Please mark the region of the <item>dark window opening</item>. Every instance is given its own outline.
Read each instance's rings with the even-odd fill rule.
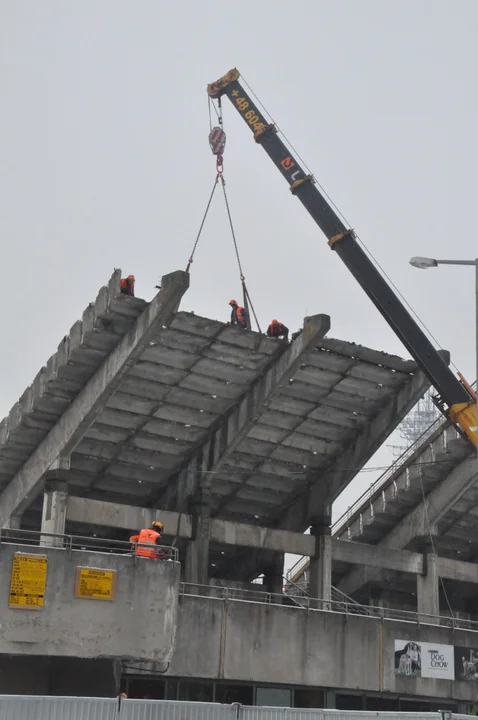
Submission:
[[[213,702],[213,682],[208,682],[186,681],[180,680],[179,687],[178,700],[200,702]]]
[[[132,678],[128,680],[128,688],[127,693],[129,698],[136,699],[165,699],[165,681],[150,677],[144,679],[140,678]]]
[[[380,697],[368,696],[366,699],[366,711],[393,712],[397,712],[399,709],[399,702],[398,698],[386,697]]]
[[[325,707],[325,699],[323,690],[313,689],[301,689],[294,691],[294,707],[299,708],[316,708],[320,709]]]
[[[253,697],[254,695],[252,686],[242,685],[228,685],[216,684],[216,688],[215,701],[224,704],[229,704],[238,703],[242,705],[253,706]]]
[[[342,694],[336,693],[336,709],[345,710],[363,710],[363,696],[359,695],[354,695]]]

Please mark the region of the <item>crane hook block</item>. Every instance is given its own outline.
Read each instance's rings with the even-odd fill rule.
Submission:
[[[223,155],[224,150],[226,141],[226,136],[224,131],[219,127],[214,127],[211,131],[209,135],[209,143],[212,151],[214,155]]]

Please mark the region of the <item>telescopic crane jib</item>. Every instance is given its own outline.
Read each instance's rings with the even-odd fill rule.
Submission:
[[[207,87],[208,95],[212,100],[227,96],[251,130],[255,141],[261,145],[289,185],[289,189],[301,202],[328,239],[328,244],[338,255],[383,316],[438,392],[437,406],[473,444],[477,446],[477,434],[476,399],[473,391],[462,377],[456,377],[382,276],[357,241],[353,229],[347,228],[315,184],[313,176],[305,172],[279,136],[276,126],[268,122],[239,81],[240,73],[235,68]]]

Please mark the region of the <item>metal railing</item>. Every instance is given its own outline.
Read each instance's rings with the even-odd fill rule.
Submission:
[[[440,415],[424,432],[421,436],[404,451],[391,465],[340,517],[332,526],[331,533],[334,538],[347,528],[354,516],[369,502],[371,503],[384,487],[397,473],[402,472],[408,461],[412,459],[430,439],[435,433],[439,434],[453,424],[446,418]],[[296,582],[302,573],[309,565],[310,557],[302,556],[287,572],[287,582]]]
[[[143,548],[151,550],[151,546],[112,539],[78,535],[50,533],[37,531],[3,528],[0,532],[0,545],[5,544],[18,545],[28,547],[39,547],[70,552],[83,551],[129,556],[137,558],[137,548]],[[178,562],[179,558],[178,548],[165,545],[158,545],[153,548],[158,551],[159,559]]]
[[[405,450],[375,482],[371,484],[367,490],[352,504],[332,526],[331,531],[332,535],[336,535],[346,528],[352,517],[361,510],[368,500],[371,501],[397,472],[401,472],[409,460],[422,449],[422,446],[430,440],[431,436],[440,430],[442,431],[451,426],[451,422],[441,415],[428,427],[420,437]]]
[[[421,624],[436,625],[456,629],[470,630],[478,633],[478,621],[448,616],[420,613],[410,610],[380,607],[360,604],[353,600],[348,602],[346,594],[340,599],[313,598],[306,594],[301,593],[296,595],[263,591],[254,591],[238,588],[232,588],[191,583],[180,583],[180,596],[195,596],[208,597],[225,601],[247,602],[292,607],[298,610],[313,611],[326,609],[337,614],[359,615],[374,619],[408,622],[415,624]]]

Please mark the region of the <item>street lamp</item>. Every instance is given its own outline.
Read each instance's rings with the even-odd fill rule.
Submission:
[[[475,266],[475,333],[476,355],[476,404],[477,422],[478,420],[478,258],[474,260],[439,260],[431,258],[417,256],[410,259],[410,264],[419,269],[426,269],[439,266],[437,265],[450,265],[471,266]],[[478,441],[478,427],[475,431],[477,440]],[[478,452],[478,442],[477,443],[477,454]]]

